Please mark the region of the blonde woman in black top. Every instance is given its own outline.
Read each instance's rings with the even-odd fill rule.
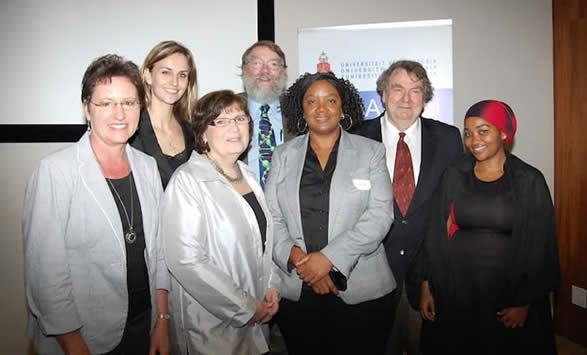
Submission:
[[[144,84],[146,91],[146,107],[141,113],[138,132],[131,141],[132,146],[152,156],[156,159],[164,189],[175,169],[188,160],[193,142],[189,120],[190,114],[196,100],[196,82],[197,76],[192,53],[184,46],[174,41],[165,41],[156,45],[148,54],[141,69]]]

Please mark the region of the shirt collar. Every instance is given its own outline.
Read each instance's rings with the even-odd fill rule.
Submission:
[[[255,117],[260,111],[260,107],[265,104],[252,100],[254,99],[248,98],[247,100],[249,111],[252,117]],[[268,114],[275,112],[279,113],[280,111],[280,105],[279,100],[275,100],[269,103],[270,108],[269,109]]]
[[[381,124],[385,132],[387,137],[394,137],[396,140],[399,135],[400,131],[396,126],[389,122],[386,112],[381,119]],[[411,126],[407,128],[404,132],[408,140],[411,139],[417,139],[421,131],[421,119],[422,118],[418,117]]]

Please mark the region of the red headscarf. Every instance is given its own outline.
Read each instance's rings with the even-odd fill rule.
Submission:
[[[510,144],[516,132],[517,126],[517,120],[511,108],[506,103],[496,100],[485,100],[477,103],[470,107],[465,115],[465,119],[469,117],[480,117],[487,121],[496,127],[507,136],[504,141],[505,144]]]

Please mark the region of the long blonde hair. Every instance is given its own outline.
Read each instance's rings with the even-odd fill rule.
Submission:
[[[141,68],[141,72],[146,93],[146,107],[150,107],[152,97],[151,86],[145,81],[145,70],[151,71],[156,63],[173,54],[178,53],[183,54],[187,60],[189,69],[188,78],[188,85],[186,91],[179,101],[174,104],[173,111],[177,118],[189,121],[197,98],[197,73],[192,54],[188,48],[177,42],[173,41],[163,41],[153,47],[146,57]]]

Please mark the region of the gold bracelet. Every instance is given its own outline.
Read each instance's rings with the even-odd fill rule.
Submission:
[[[169,313],[160,313],[162,314],[158,314],[157,317],[158,319],[169,320],[171,317]]]

